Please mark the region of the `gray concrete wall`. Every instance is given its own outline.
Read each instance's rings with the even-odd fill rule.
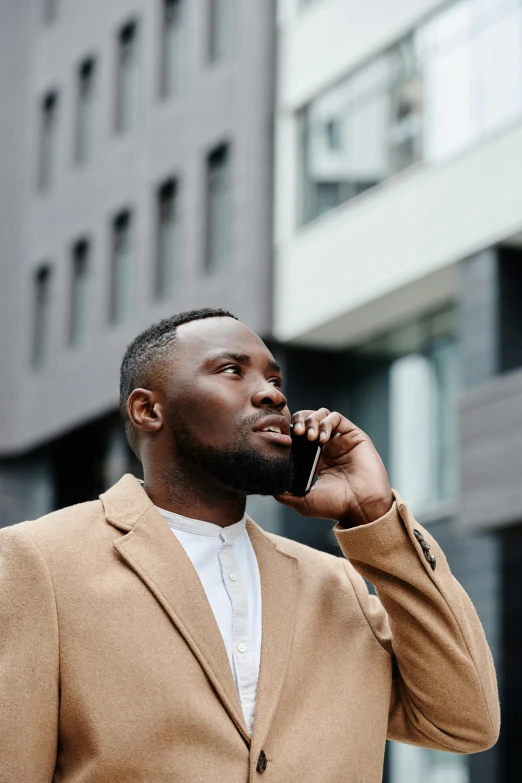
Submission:
[[[2,92],[12,123],[0,132],[12,155],[3,150],[0,195],[6,182],[15,182],[17,209],[1,216],[8,229],[1,258],[2,294],[9,307],[2,311],[0,410],[0,457],[20,453],[116,406],[119,363],[124,349],[136,333],[154,321],[180,310],[203,306],[220,306],[230,309],[264,336],[270,328],[271,268],[272,117],[274,60],[274,10],[272,0],[238,3],[241,12],[237,55],[228,61],[207,63],[208,1],[188,0],[187,75],[182,95],[163,103],[158,100],[159,36],[160,3],[149,0],[90,0],[66,0],[55,25],[42,26],[40,2],[0,0],[0,21],[9,15],[9,26],[0,23],[0,45],[7,39],[10,45],[2,55]],[[224,140],[231,142],[233,159],[233,260],[228,270],[211,275],[204,273],[205,158],[209,150]],[[169,301],[155,302],[153,294],[155,231],[154,195],[159,182],[171,174],[180,178],[183,257],[183,281]],[[141,22],[141,90],[139,127],[119,137],[113,131],[115,76],[115,36],[122,23],[134,16]],[[110,241],[109,222],[115,211],[130,205],[135,212],[135,264],[133,280],[133,316],[127,324],[115,328],[109,324]],[[68,331],[71,241],[87,234],[93,241],[95,321],[90,346],[74,351],[67,344]],[[75,107],[75,70],[79,60],[91,53],[97,55],[100,71],[95,159],[80,170],[71,163]],[[56,184],[49,194],[36,193],[39,102],[43,93],[54,86],[61,93]],[[50,356],[44,367],[36,371],[30,365],[34,270],[44,259],[52,262],[54,269]],[[17,278],[8,274],[15,267]]]
[[[17,381],[19,377],[22,321],[28,316],[20,311],[23,292],[24,219],[27,214],[25,185],[29,164],[27,159],[29,112],[29,100],[32,65],[30,55],[34,42],[31,0],[0,0],[0,229],[0,442],[16,439],[17,395]]]
[[[519,522],[522,518],[522,371],[518,370],[495,378],[479,387],[468,392],[461,402],[461,446],[462,490],[459,523],[462,529],[469,531],[490,530]]]

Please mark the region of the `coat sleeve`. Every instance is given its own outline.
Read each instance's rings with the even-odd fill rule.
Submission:
[[[492,658],[480,621],[468,596],[451,573],[443,553],[429,533],[418,524],[397,494],[396,501],[386,516],[370,524],[348,529],[335,528],[336,535],[347,561],[345,565],[363,611],[376,637],[393,657],[393,680],[388,729],[389,739],[445,751],[471,753],[485,750],[497,742],[500,720],[496,677]],[[423,536],[436,560],[435,570],[427,561],[415,532]],[[378,597],[369,595],[362,576],[375,586]]]
[[[13,527],[0,531],[0,783],[19,781],[26,783],[51,783],[56,763],[59,696],[59,667],[57,614],[52,582],[44,559],[35,543]]]

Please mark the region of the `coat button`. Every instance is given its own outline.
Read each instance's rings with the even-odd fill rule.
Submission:
[[[420,540],[422,541],[419,541],[421,548],[426,551],[429,551],[431,548],[430,544],[424,539]]]
[[[266,770],[267,766],[267,759],[264,751],[262,749],[259,755],[256,768],[257,772],[262,773]]]
[[[429,555],[427,559],[431,566],[432,570],[435,570],[436,568],[436,559],[434,555]]]
[[[416,539],[420,541],[425,539],[423,535],[419,530],[415,529],[414,528],[413,532]]]

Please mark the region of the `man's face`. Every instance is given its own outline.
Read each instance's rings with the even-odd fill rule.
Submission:
[[[277,494],[289,488],[291,475],[289,424],[290,415],[285,398],[281,391],[281,371],[265,344],[243,324],[226,316],[196,321],[178,327],[178,339],[174,348],[165,391],[166,403],[165,424],[172,437],[171,445],[176,462],[184,461],[196,465],[223,484],[245,494]]]

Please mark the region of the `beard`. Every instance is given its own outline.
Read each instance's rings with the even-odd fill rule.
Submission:
[[[171,434],[180,458],[210,475],[220,483],[246,495],[272,495],[281,494],[289,490],[293,479],[294,465],[289,456],[271,456],[259,452],[248,442],[248,435],[251,431],[252,425],[260,419],[259,415],[247,419],[244,424],[244,435],[240,434],[229,448],[221,449],[204,443],[195,437],[188,425],[179,415],[175,415],[172,423]],[[275,411],[269,411],[271,416]]]

